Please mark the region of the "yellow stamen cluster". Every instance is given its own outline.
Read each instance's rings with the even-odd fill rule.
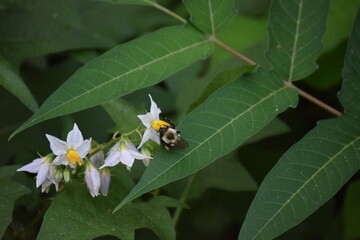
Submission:
[[[156,131],[160,131],[161,128],[164,128],[171,127],[171,126],[168,122],[160,120],[153,120],[155,121],[151,121],[151,124],[150,122],[152,129],[153,127]]]
[[[74,165],[75,167],[77,163],[80,166],[84,164],[79,155],[75,150],[71,149],[68,151],[66,156],[70,164]]]

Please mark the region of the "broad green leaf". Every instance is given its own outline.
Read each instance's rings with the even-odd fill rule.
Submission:
[[[360,100],[360,47],[360,9],[359,9],[350,40],[349,41],[345,58],[345,62],[343,70],[343,74],[344,78],[343,82],[342,89],[339,95],[339,98],[345,110],[345,114],[353,114],[360,117],[360,108],[359,104]]]
[[[300,141],[285,153],[276,165],[266,177],[260,187],[256,196],[252,203],[240,232],[239,239],[273,239],[302,221],[315,211],[338,191],[349,179],[354,174],[358,171],[360,164],[360,157],[358,153],[358,149],[360,142],[360,130],[357,119],[344,116],[337,119],[321,121],[317,127],[310,132]]]
[[[243,66],[228,70],[222,72],[217,75],[208,85],[203,91],[200,96],[195,102],[191,104],[188,110],[189,113],[203,102],[215,91],[221,87],[229,82],[238,78],[242,75],[252,70],[257,66],[255,65],[245,65],[247,66]]]
[[[360,115],[359,107],[354,103],[358,102],[360,93],[359,82],[360,73],[355,64],[360,62],[359,46],[360,42],[359,32],[360,28],[360,10],[358,15],[348,47],[345,62],[343,88],[339,97],[346,110],[345,114],[337,119],[322,121],[300,141],[288,150],[265,178],[248,212],[238,239],[272,239],[281,234],[302,221],[315,211],[330,198],[359,170],[360,164],[359,148],[360,144],[360,130],[358,122]]]
[[[105,235],[110,235],[115,236],[123,240],[130,240],[134,239],[134,230],[141,228],[149,228],[157,235],[159,239],[168,240],[175,239],[175,233],[169,212],[167,211],[166,206],[176,206],[176,202],[160,198],[158,202],[156,197],[145,203],[135,203],[124,208],[116,214],[111,213],[117,201],[122,198],[128,189],[128,184],[124,185],[124,181],[125,167],[121,173],[120,171],[113,175],[108,197],[99,196],[94,198],[89,194],[85,184],[79,184],[74,182],[63,192],[54,199],[46,213],[37,240],[54,239],[73,239],[86,240]]]
[[[201,169],[225,154],[231,151],[268,124],[275,116],[288,108],[297,104],[297,95],[294,90],[284,87],[283,82],[277,78],[278,77],[259,68],[256,73],[246,75],[242,78],[231,82],[224,87],[215,92],[201,105],[187,116],[184,120],[177,128],[182,131],[182,135],[189,143],[189,148],[182,150],[162,151],[155,158],[145,172],[143,176],[127,197],[119,204],[115,210],[117,210],[129,202],[142,194],[171,182],[189,175]]]
[[[27,107],[32,111],[35,112],[38,108],[38,106],[36,101],[30,91],[25,84],[21,79],[14,71],[7,61],[1,57],[0,58],[0,85],[1,85],[15,96]]]
[[[299,80],[309,75],[317,69],[316,61],[322,49],[321,39],[325,30],[327,13],[329,6],[329,0],[320,0],[316,1],[310,0],[279,0],[272,2],[269,19],[269,33],[270,37],[268,58],[275,72],[280,76],[290,81]]]
[[[345,198],[343,205],[343,218],[345,228],[344,231],[343,239],[346,240],[350,240],[359,239],[360,237],[359,221],[360,211],[360,204],[359,206],[360,198],[360,182],[358,181],[352,183],[347,187]]]
[[[149,6],[156,4],[156,1],[154,0],[98,0],[96,1],[109,2],[115,4],[132,4],[147,5],[151,5]]]
[[[140,123],[139,118],[137,118],[137,115],[141,113],[141,112],[132,105],[126,101],[120,98],[102,104],[102,106],[107,112],[116,124],[116,129],[124,133],[124,132],[128,132],[136,128]]]
[[[48,98],[37,112],[26,122],[12,134],[12,136],[25,129],[33,125],[46,120],[92,107],[139,89],[155,84],[200,59],[206,58],[212,50],[212,44],[201,34],[194,29],[188,26],[182,26],[180,27],[170,27],[162,29],[114,48],[85,65],[71,77],[56,91]]]
[[[6,229],[12,220],[12,214],[15,200],[21,196],[25,194],[30,193],[30,190],[26,187],[12,180],[11,177],[16,173],[16,169],[20,166],[16,166],[4,166],[0,168],[0,190],[1,188],[0,195],[0,217],[1,221],[0,228],[0,236],[3,235]]]
[[[206,33],[214,35],[218,31],[225,26],[232,20],[236,13],[236,12],[233,0],[184,0],[184,3],[189,12],[191,16],[190,21],[200,29]]]

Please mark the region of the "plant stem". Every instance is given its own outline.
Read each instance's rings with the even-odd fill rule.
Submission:
[[[258,64],[247,57],[241,54],[235,50],[225,44],[219,40],[214,36],[210,36],[210,38],[209,39],[219,46],[223,48],[237,57],[241,59],[247,63],[251,65],[256,65]]]
[[[181,22],[183,23],[187,23],[187,20],[183,18],[175,13],[164,7],[156,3],[152,3],[152,7],[153,6],[159,10],[175,18]]]
[[[298,93],[301,96],[305,98],[315,104],[322,108],[338,117],[339,116],[342,114],[341,112],[328,105],[320,100],[316,98],[304,91],[294,85],[290,82],[288,81],[284,81],[284,85],[291,88],[295,89]]]
[[[180,203],[185,203],[186,200],[196,175],[196,173],[192,175],[191,175],[188,180],[185,188],[180,199]],[[176,226],[178,222],[183,209],[183,207],[182,206],[178,206],[174,214],[173,221],[174,226]]]

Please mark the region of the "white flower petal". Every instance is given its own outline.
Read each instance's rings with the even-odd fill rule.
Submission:
[[[34,160],[30,163],[26,165],[25,165],[17,170],[18,171],[26,171],[32,173],[38,173],[42,162],[44,158],[38,158]]]
[[[36,187],[38,187],[44,183],[44,182],[47,178],[49,170],[49,164],[45,163],[43,164],[41,164],[39,171],[37,175],[36,182]]]
[[[119,153],[121,154],[120,161],[125,165],[129,167],[132,167],[133,164],[135,159],[134,158],[131,153],[127,150],[123,150]]]
[[[55,155],[59,155],[64,154],[67,152],[67,143],[51,135],[46,134],[46,136],[48,140],[50,143],[50,147],[52,151]]]
[[[52,164],[53,165],[69,165],[69,162],[66,156],[67,155],[62,154],[62,155],[57,156],[54,160]]]
[[[52,183],[50,179],[47,178],[43,183],[41,186],[42,187],[41,192],[44,193],[44,192],[48,193],[50,189]]]
[[[105,159],[105,163],[99,168],[101,169],[105,167],[112,167],[116,165],[120,162],[120,152],[116,151],[117,152],[113,152]]]
[[[107,196],[109,187],[110,185],[111,180],[111,176],[110,171],[106,168],[107,169],[102,169],[100,173],[100,191],[103,196]]]
[[[157,106],[157,105],[153,100],[150,94],[149,95],[151,102],[151,106],[150,110],[151,116],[154,120],[159,120],[159,116],[161,112],[161,111]]]
[[[153,120],[152,115],[151,113],[147,113],[143,115],[137,115],[137,116],[141,121],[146,128],[149,128],[151,125],[151,121],[156,120],[158,119],[154,119]]]
[[[87,163],[91,166],[89,168],[88,166],[85,172],[85,179],[89,190],[91,195],[94,197],[98,195],[99,195],[100,183],[100,175],[96,168],[91,164],[93,163]]]
[[[130,154],[136,159],[140,159],[141,161],[141,159],[150,158],[147,156],[142,154],[137,150],[129,150]]]
[[[150,131],[153,129],[151,128],[147,128],[149,129],[146,129],[143,135],[143,137],[140,144],[139,143],[138,149],[142,147],[141,146],[145,143],[151,138],[151,134],[154,132]]]
[[[81,158],[83,158],[89,153],[91,145],[91,138],[87,140],[86,140],[81,143],[77,149],[75,149]]]
[[[75,122],[74,125],[73,130],[70,131],[67,136],[67,143],[69,148],[77,148],[82,144],[84,140],[81,132]]]
[[[120,144],[118,141],[109,151],[107,154],[108,155],[114,152],[117,152]]]
[[[155,142],[160,145],[160,136],[159,131],[158,133],[155,129],[151,128],[150,129],[150,133],[151,131],[150,135],[150,139],[154,141]]]

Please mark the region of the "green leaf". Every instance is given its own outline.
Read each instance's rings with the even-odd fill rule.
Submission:
[[[156,4],[156,1],[154,0],[98,0],[96,1],[109,2],[115,4],[129,4],[146,5],[151,5],[149,6]]]
[[[215,92],[201,105],[187,116],[182,123],[177,128],[182,131],[182,135],[189,143],[189,147],[184,150],[162,151],[151,163],[138,183],[132,190],[128,196],[116,207],[115,211],[142,194],[171,182],[189,175],[201,169],[225,154],[231,151],[268,124],[275,116],[288,108],[297,104],[297,95],[295,91],[284,86],[282,81],[277,78],[277,76],[260,69],[256,73],[245,75],[243,78],[233,81],[224,87]]]
[[[126,169],[122,168],[123,172],[118,172],[113,176],[108,196],[104,197],[100,196],[92,198],[87,189],[85,184],[80,184],[73,182],[70,187],[56,197],[46,213],[37,240],[50,239],[73,239],[86,240],[105,235],[112,235],[124,240],[130,240],[134,239],[134,230],[141,228],[150,228],[160,239],[167,240],[171,240],[175,239],[175,233],[170,214],[165,207],[168,205],[176,205],[168,200],[154,198],[146,203],[135,203],[127,206],[116,214],[111,213],[117,201],[123,197],[129,187],[123,184],[124,176]]]
[[[16,170],[20,166],[16,166],[4,166],[0,168],[0,190],[1,188],[0,195],[0,217],[1,221],[0,228],[0,236],[3,235],[6,229],[12,220],[12,213],[14,205],[15,200],[21,196],[30,193],[30,190],[26,187],[13,181],[11,178],[16,172]]]
[[[360,10],[358,15],[349,44],[345,60],[343,88],[339,97],[347,112],[337,119],[322,121],[300,141],[288,150],[265,178],[248,212],[238,239],[272,239],[281,234],[302,221],[315,211],[330,198],[359,170],[360,164],[359,148],[360,144],[360,130],[358,122],[360,115],[359,107],[355,103],[359,101],[360,90],[359,85],[360,72],[356,66],[360,61],[359,47],[360,43]]]
[[[344,226],[345,226],[343,239],[346,240],[350,240],[359,239],[360,237],[359,221],[360,211],[360,204],[359,206],[360,198],[360,182],[356,181],[349,185],[346,191],[345,199],[343,204],[344,208],[343,207]]]
[[[139,89],[155,84],[200,59],[206,58],[212,50],[212,44],[201,34],[191,27],[185,26],[178,27],[168,27],[157,31],[114,48],[85,65],[71,77],[55,92],[48,98],[37,112],[26,122],[15,131],[11,137],[23,130],[33,125],[46,120],[92,107]]]
[[[120,98],[102,104],[103,107],[114,121],[116,125],[116,129],[124,133],[124,132],[128,132],[136,128],[140,123],[140,121],[138,117],[137,119],[137,115],[141,113],[141,112],[132,105],[126,101]]]
[[[270,11],[269,24],[269,31],[270,37],[268,58],[275,72],[280,76],[291,81],[299,80],[309,75],[317,69],[316,61],[322,49],[321,39],[325,30],[327,13],[329,6],[329,0],[320,0],[316,1],[310,0],[280,0],[276,1],[272,1],[272,6]]]
[[[36,101],[30,91],[25,84],[21,79],[14,71],[10,65],[6,60],[1,57],[0,58],[0,85],[1,85],[15,96],[27,107],[32,111],[34,112],[39,109]]]
[[[310,132],[300,141],[287,151],[266,177],[260,187],[256,196],[251,205],[239,235],[239,239],[272,239],[281,234],[302,221],[316,210],[339,190],[349,179],[354,174],[358,171],[360,164],[360,158],[358,151],[360,140],[360,130],[356,119],[344,116],[337,119],[321,121],[317,127]]]
[[[188,112],[190,112],[200,105],[203,102],[215,91],[224,85],[235,79],[239,78],[244,74],[249,72],[254,69],[257,65],[245,65],[247,66],[242,66],[232,69],[224,71],[218,74],[208,85],[203,91],[200,96],[195,102],[191,104],[188,110]]]
[[[184,0],[184,3],[189,12],[191,16],[190,21],[200,29],[206,33],[214,35],[220,29],[224,27],[229,23],[230,23],[234,16],[235,16],[236,12],[233,0]]]
[[[359,104],[360,100],[360,68],[359,70],[360,62],[360,9],[359,9],[350,40],[349,41],[345,58],[345,62],[343,70],[343,74],[344,78],[341,93],[340,91],[339,98],[345,109],[345,114],[353,114],[360,117],[360,108]]]

